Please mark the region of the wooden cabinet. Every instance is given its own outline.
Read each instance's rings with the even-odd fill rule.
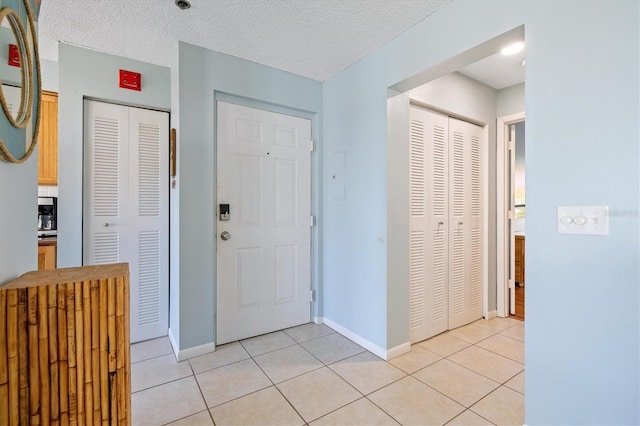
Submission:
[[[525,237],[520,235],[515,235],[515,282],[520,284],[524,284],[525,276]]]
[[[54,92],[49,92],[43,91],[41,103],[41,118],[39,128],[38,145],[38,184],[54,186],[57,185],[58,166],[58,94]]]
[[[115,264],[30,272],[0,287],[0,391],[0,425],[58,424],[131,425],[131,398],[129,330],[129,264]]]
[[[57,253],[57,249],[55,244],[38,244],[38,270],[48,270],[55,269],[57,263],[56,259]]]

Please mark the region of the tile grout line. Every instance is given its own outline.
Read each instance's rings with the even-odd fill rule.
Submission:
[[[352,403],[361,399],[364,395],[350,383],[331,368],[330,365],[341,361],[350,357],[348,357],[334,362],[330,364],[328,364],[321,360],[307,348],[301,343],[312,341],[335,333],[330,333],[330,334],[316,338],[307,340],[303,342],[296,342],[301,348],[307,352],[323,365],[320,367],[299,375],[286,380],[279,383],[283,383],[287,381],[318,370],[322,368],[327,368],[351,387],[357,392],[361,395],[361,397],[337,408],[336,409],[324,414],[321,416],[308,422],[306,420],[297,410],[293,405],[293,403],[285,396],[277,385],[274,385],[282,395],[285,399],[300,416],[306,424],[324,417],[334,412],[343,408]],[[359,355],[365,351],[352,355],[351,357]]]
[[[386,414],[396,422],[400,425],[402,425],[402,423],[383,408],[378,405],[375,401],[371,400],[370,396],[377,392],[390,386],[406,378],[412,376],[407,374],[405,377],[396,380],[370,393],[364,396],[365,398],[375,406]]]
[[[503,385],[517,375],[524,371],[525,371],[525,366],[521,363],[517,363],[522,365],[522,369],[505,381],[504,382],[498,381],[480,372],[471,369],[459,363],[452,359],[447,358],[450,362],[454,363],[459,366],[467,369],[488,379],[500,384],[501,385]],[[503,356],[502,355],[491,352],[494,355],[500,356],[508,360],[514,362],[518,362]],[[477,348],[481,349],[486,350],[483,348],[479,347]]]
[[[449,399],[461,406],[466,410],[478,402],[498,388],[502,385],[494,380],[488,379],[499,385],[497,387],[491,390],[486,394],[481,397],[468,406],[448,395],[447,395],[431,385],[423,381],[416,377],[411,376],[420,383],[423,384],[436,392]],[[473,370],[466,369],[472,372]],[[465,369],[466,367],[461,366]],[[480,373],[475,373],[478,374]]]
[[[248,358],[246,358],[228,363],[214,368],[202,371],[196,374],[189,359],[184,361],[189,363],[189,366],[192,372],[192,376],[195,380],[205,404],[206,409],[209,413],[209,415],[214,423],[215,424],[210,410],[217,407],[255,393],[268,388],[269,387],[262,388],[237,397],[223,403],[219,404],[214,407],[209,407],[204,396],[196,375],[211,371],[251,359],[272,384],[285,399],[288,403],[306,424],[308,424],[302,415],[301,415],[286,397],[282,393],[275,382],[268,375],[259,364],[242,343],[242,341],[237,341],[248,356]],[[323,365],[321,366],[283,381],[283,382],[320,369],[324,367],[328,367],[328,365],[321,361],[299,342],[296,341],[283,330],[281,330],[295,342],[293,344],[255,355],[255,357],[263,355],[298,345],[304,350],[308,352]],[[190,377],[189,375],[181,378],[162,383],[145,389],[144,390],[159,386],[179,380]],[[310,341],[330,335],[336,332],[308,340],[306,341]],[[197,414],[200,412],[191,414],[189,415]],[[228,343],[234,343],[233,341]],[[166,356],[165,354],[160,356]]]
[[[132,393],[137,393],[190,377],[194,378],[208,414],[214,425],[216,424],[196,375],[251,359],[273,386],[305,424],[309,424],[292,403],[282,392],[278,386],[257,361],[256,357],[292,347],[297,345],[321,364],[317,367],[303,373],[288,378],[278,383],[285,382],[313,372],[325,367],[356,391],[360,397],[324,414],[313,421],[320,419],[364,398],[395,421],[399,423],[397,419],[392,416],[369,398],[373,394],[406,378],[410,377],[464,408],[462,412],[447,421],[447,424],[466,411],[470,411],[484,419],[485,418],[474,411],[470,408],[502,387],[524,396],[523,393],[506,385],[506,383],[525,371],[525,364],[514,359],[478,345],[479,343],[499,335],[520,344],[524,345],[523,341],[502,333],[521,324],[513,324],[508,327],[497,331],[485,329],[479,326],[473,327],[492,332],[492,334],[473,343],[449,334],[448,336],[466,343],[466,347],[453,352],[445,357],[424,347],[419,348],[429,352],[441,358],[424,366],[411,374],[385,360],[381,360],[401,372],[403,376],[385,385],[366,394],[357,389],[351,382],[334,370],[331,366],[368,352],[365,348],[360,347],[362,351],[331,362],[324,362],[302,344],[336,334],[335,331],[322,336],[318,336],[304,341],[299,341],[282,329],[283,334],[291,339],[294,343],[259,354],[252,355],[241,341],[237,341],[248,357],[196,373],[190,360],[185,360],[188,364],[191,374],[186,376],[155,385]],[[479,399],[468,406],[459,402],[422,381],[413,375],[434,364],[445,359],[463,368],[488,379],[499,385]],[[473,370],[450,359],[454,355],[473,346],[492,354],[517,363],[521,365],[522,369],[502,382],[497,381],[483,374]],[[166,354],[161,354],[137,361],[133,365],[170,355],[170,352]],[[271,386],[254,391],[217,405],[216,407],[266,389]],[[201,413],[203,411],[198,411],[176,421]]]
[[[188,418],[199,414],[204,412],[208,412],[207,413],[211,419],[214,426],[215,426],[215,423],[211,417],[211,414],[210,414],[208,409],[204,409],[195,413],[187,415],[187,416],[174,420],[171,421],[167,423],[163,423],[162,426],[168,426],[176,422],[184,420]]]
[[[297,345],[303,346],[302,343],[310,342],[318,339],[326,337],[333,334],[340,334],[334,331],[325,335],[316,337],[300,342],[286,332],[287,328],[282,330],[278,330],[274,332],[262,334],[263,335],[256,336],[227,343],[225,344],[239,343],[247,353],[250,357],[258,356],[273,352],[289,347]],[[269,335],[278,332],[282,332],[294,342],[288,345],[275,349],[269,350],[265,352],[253,355],[249,351],[244,345],[243,342],[260,337]]]
[[[504,330],[495,333],[474,343],[469,342],[465,340],[452,335],[446,333],[442,333],[468,344],[468,346],[452,353],[443,358],[449,359],[450,357],[471,347],[474,346],[478,348],[519,364],[523,366],[521,371],[525,371],[525,363],[514,359],[489,349],[478,346],[478,344],[499,334],[506,330],[515,326],[514,325]],[[508,336],[502,336],[511,339],[519,344],[521,343],[524,347],[524,342],[511,338]],[[470,370],[469,368],[462,365],[451,359],[450,361],[455,363]],[[496,381],[480,373],[477,373],[494,381]],[[516,375],[520,373],[519,371]]]
[[[242,341],[237,341],[247,353],[249,357],[256,365],[272,384],[272,385],[282,396],[301,419],[307,424],[309,424],[302,415],[298,411],[292,403],[282,392],[278,386],[255,359],[257,357],[295,346],[299,346],[300,348],[308,353],[321,364],[321,366],[279,382],[282,383],[323,368],[327,368],[339,377],[344,380],[344,379],[332,370],[329,366],[331,364],[327,364],[318,358],[311,352],[307,348],[302,345],[302,343],[311,341],[325,337],[335,333],[336,332],[329,333],[323,336],[316,337],[303,341],[298,341],[292,336],[287,333],[285,329],[281,331],[295,342],[293,344],[259,354],[252,355],[242,343]],[[230,402],[263,390],[268,388],[263,388],[238,397],[218,405],[223,405]],[[355,390],[362,395],[356,388]],[[217,368],[225,367],[223,365]],[[346,383],[353,387],[350,383]],[[343,406],[338,408],[339,409],[345,406]],[[348,359],[348,357],[343,359]],[[334,362],[339,362],[340,360]]]
[[[336,333],[337,332],[330,333],[326,335],[317,337],[303,341],[298,341],[283,330],[282,330],[285,334],[295,341],[295,344],[311,355],[315,359],[320,362],[321,366],[282,381],[282,383],[321,369],[322,368],[326,368],[352,388],[360,395],[360,397],[324,414],[318,418],[310,420],[312,422],[324,417],[349,405],[363,398],[367,397],[345,378],[330,367],[332,365],[369,351],[359,345],[358,346],[363,349],[361,352],[327,363],[321,360],[301,343],[304,343],[319,339]],[[273,384],[273,385],[288,403],[306,424],[309,424],[303,416],[298,411],[293,404],[282,392],[280,388],[276,385],[254,358],[254,361],[265,375]],[[294,346],[294,345],[290,345],[266,353],[268,353]],[[255,355],[258,356],[265,354]]]
[[[496,425],[496,424],[477,413],[469,408],[466,408],[466,409],[451,419],[444,425],[442,426],[446,426],[449,424],[457,418],[461,416],[466,412],[470,412],[486,421],[492,425]]]
[[[133,362],[131,362],[131,365],[134,365],[149,361],[155,359],[163,357],[170,355],[174,355],[173,356],[177,363],[177,359],[175,358],[175,354],[168,352],[170,353],[162,354],[158,355],[143,359]]]
[[[192,377],[193,377],[199,392],[201,396],[204,403],[205,409],[207,412],[214,426],[215,426],[215,421],[212,414],[210,410],[199,381],[190,360],[186,360],[188,363],[192,373]],[[198,413],[193,413],[196,414]]]
[[[488,397],[502,387],[506,387],[507,386],[502,385],[498,387],[490,392],[482,398],[475,403],[473,404],[475,405],[477,404]],[[469,410],[473,412],[475,414],[489,421],[489,420],[477,412],[471,409],[473,408],[469,407]],[[509,390],[510,388],[507,387]],[[518,391],[513,391],[516,392]]]
[[[253,358],[253,355],[249,354],[251,358],[258,367],[267,378],[272,384],[272,387],[276,389],[276,390],[284,399],[299,417],[303,422],[306,426],[308,423],[302,415],[283,393],[278,387],[276,383],[272,379],[264,370],[260,364]],[[289,337],[296,342],[295,345],[302,346],[296,341],[290,335]],[[279,349],[286,349],[284,348],[295,346],[293,345]],[[266,353],[276,352],[275,351],[268,352]],[[286,332],[284,333],[288,336]],[[315,369],[310,371],[315,371]],[[294,377],[299,377],[298,375]]]
[[[410,375],[414,379],[440,394],[456,403],[465,409],[444,424],[446,425],[461,415],[466,411],[470,411],[474,414],[482,418],[492,424],[495,424],[470,408],[475,405],[502,387],[504,387],[515,392],[519,393],[524,396],[525,395],[510,387],[505,384],[524,371],[526,365],[503,355],[477,345],[478,343],[496,336],[509,329],[516,326],[517,323],[500,331],[495,332],[489,336],[480,340],[475,343],[471,343],[465,340],[449,334],[446,334],[449,336],[469,344],[470,345],[452,353],[445,357],[418,370]],[[469,371],[479,375],[499,385],[468,406],[441,392],[437,389],[415,377],[413,375],[424,369],[445,359]],[[485,350],[491,353],[513,361],[522,364],[523,369],[512,376],[502,383],[495,380],[479,372],[472,370],[465,366],[460,364],[448,358],[473,346]],[[521,342],[508,336],[503,336],[516,341],[524,345],[524,342]]]

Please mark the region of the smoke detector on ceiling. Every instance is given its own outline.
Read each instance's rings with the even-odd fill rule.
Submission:
[[[190,2],[186,0],[175,0],[175,2],[176,6],[183,10],[189,9],[191,6]]]

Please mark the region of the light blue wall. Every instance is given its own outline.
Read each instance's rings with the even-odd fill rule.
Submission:
[[[386,154],[387,84],[378,84],[384,80],[385,66],[372,65],[371,56],[324,83],[323,87],[324,137],[323,151],[325,164],[330,165],[336,154],[344,152],[346,160],[345,180],[346,196],[342,199],[332,193],[333,172],[329,166],[323,170],[323,184],[326,189],[323,201],[323,265],[324,317],[338,324],[382,349],[387,348],[387,231],[387,205]]]
[[[87,97],[124,104],[168,110],[171,106],[170,77],[170,68],[159,66],[59,43],[59,105],[58,112],[59,122],[58,155],[59,161],[58,184],[58,267],[78,266],[82,264],[82,196],[83,132],[83,99]],[[119,88],[119,68],[142,73],[142,92]]]
[[[527,53],[526,103],[527,123],[526,129],[527,207],[527,347],[527,423],[620,424],[640,424],[639,357],[640,321],[638,214],[639,202],[639,64],[639,3],[635,1],[610,1],[606,2],[559,2],[533,9],[527,39],[532,50]],[[563,205],[608,205],[610,209],[610,235],[606,237],[559,235],[556,231],[556,207]]]
[[[497,104],[496,113],[497,117],[500,117],[525,111],[525,84],[522,83],[502,89],[497,92]]]
[[[393,305],[387,314],[387,272],[385,239],[389,216],[385,213],[387,194],[407,189],[386,187],[389,147],[386,137],[387,88],[516,27],[525,24],[527,50],[526,95],[527,129],[527,198],[531,206],[527,214],[526,424],[639,424],[639,341],[640,337],[639,298],[638,154],[639,126],[639,13],[637,1],[527,1],[509,2],[488,0],[481,2],[453,2],[324,84],[324,127],[325,161],[336,151],[347,151],[347,201],[339,203],[324,199],[324,268],[325,315],[380,346],[387,345],[385,315],[393,316]],[[557,235],[556,208],[562,205],[610,205],[610,233],[608,237]]]
[[[178,141],[180,168],[180,218],[180,279],[179,301],[172,297],[172,303],[179,303],[179,318],[171,318],[171,329],[177,329],[179,336],[178,346],[182,350],[215,342],[215,280],[216,276],[215,253],[215,154],[214,97],[218,94],[226,94],[271,105],[295,109],[313,118],[313,137],[319,139],[320,120],[319,113],[322,108],[322,98],[321,83],[224,54],[181,43],[179,47],[179,102],[180,116]],[[319,189],[316,182],[314,186],[314,212],[318,212]],[[319,170],[319,155],[314,154],[313,166],[315,170]],[[318,226],[313,231],[313,240],[318,241]],[[314,264],[319,265],[321,260],[316,253]],[[315,270],[313,279],[317,283],[319,271]]]
[[[29,159],[21,164],[11,164],[0,160],[0,285],[28,271],[37,270],[37,147]],[[3,81],[14,80],[15,83],[20,83],[19,76],[15,77],[16,67],[7,67],[7,40],[12,40],[13,34],[1,37],[0,54],[0,76]],[[16,0],[1,0],[0,7],[10,7],[19,11],[25,17],[22,1]],[[0,137],[5,138],[4,134]]]
[[[57,92],[59,91],[58,80],[58,63],[54,61],[46,60],[41,60],[42,82],[42,89],[48,91]]]
[[[30,158],[22,164],[12,164],[0,161],[0,214],[0,285],[28,271],[37,269],[37,151],[34,151]]]

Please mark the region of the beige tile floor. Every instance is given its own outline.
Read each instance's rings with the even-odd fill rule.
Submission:
[[[524,421],[524,323],[513,319],[496,318],[489,321],[481,320],[412,346],[411,352],[387,362],[323,325],[309,324],[217,347],[216,352],[176,363],[168,338],[162,338],[132,345],[132,416],[134,425],[395,425],[522,425]]]

